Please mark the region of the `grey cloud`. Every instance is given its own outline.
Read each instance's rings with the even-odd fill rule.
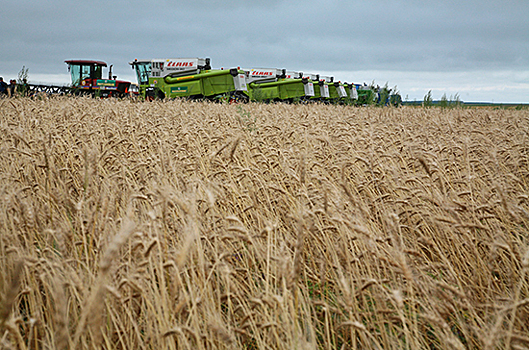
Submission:
[[[529,23],[526,18],[529,8],[529,3],[523,0],[503,1],[426,1],[380,0],[375,3],[363,1],[272,0],[182,1],[154,0],[147,2],[111,1],[94,0],[89,2],[71,1],[36,2],[28,0],[3,0],[2,11],[7,14],[2,22],[5,30],[0,38],[2,53],[0,60],[0,74],[13,74],[23,65],[30,67],[30,72],[54,74],[65,72],[64,58],[98,58],[114,64],[116,70],[131,70],[126,63],[135,58],[209,56],[216,67],[233,65],[250,66],[274,66],[307,71],[326,70],[380,70],[453,72],[504,69],[529,70]]]

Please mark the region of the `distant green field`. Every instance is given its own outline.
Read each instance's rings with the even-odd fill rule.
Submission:
[[[529,103],[500,103],[478,102],[464,102],[462,101],[458,104],[464,107],[479,107],[477,108],[485,107],[504,108],[525,109],[529,108]],[[403,101],[402,105],[413,106],[422,106],[423,101]],[[440,107],[443,101],[437,100],[432,102],[432,106],[436,107]],[[454,107],[456,106],[452,101],[452,104],[449,103],[447,107]]]

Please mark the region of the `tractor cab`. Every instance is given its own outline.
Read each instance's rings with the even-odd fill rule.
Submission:
[[[65,62],[71,75],[72,84],[72,88],[76,90],[80,93],[97,94],[103,97],[120,96],[127,94],[131,83],[126,81],[116,80],[117,76],[112,76],[112,65],[110,66],[108,74],[108,79],[103,79],[103,67],[107,67],[106,63],[102,61],[88,60],[67,60]]]

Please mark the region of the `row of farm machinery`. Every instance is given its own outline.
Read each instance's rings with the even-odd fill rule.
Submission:
[[[391,89],[337,81],[332,77],[273,68],[246,68],[212,69],[210,58],[179,58],[171,59],[136,60],[129,62],[137,77],[137,85],[127,81],[117,79],[112,73],[112,64],[108,70],[108,79],[103,78],[103,68],[108,66],[105,62],[93,60],[66,60],[71,77],[71,86],[60,86],[36,84],[29,84],[29,93],[74,94],[85,94],[103,97],[123,97],[129,95],[137,95],[146,100],[181,98],[236,102],[256,101],[261,102],[311,102],[338,103],[359,105],[380,104],[400,105],[402,101],[398,92],[392,92]]]

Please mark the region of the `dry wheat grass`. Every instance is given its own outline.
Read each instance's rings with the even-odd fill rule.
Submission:
[[[37,100],[21,99],[0,100],[0,349],[442,349],[529,348],[529,186],[528,112],[482,109],[354,108],[341,106],[252,104],[241,106],[176,101],[141,103],[131,101],[53,98]]]

